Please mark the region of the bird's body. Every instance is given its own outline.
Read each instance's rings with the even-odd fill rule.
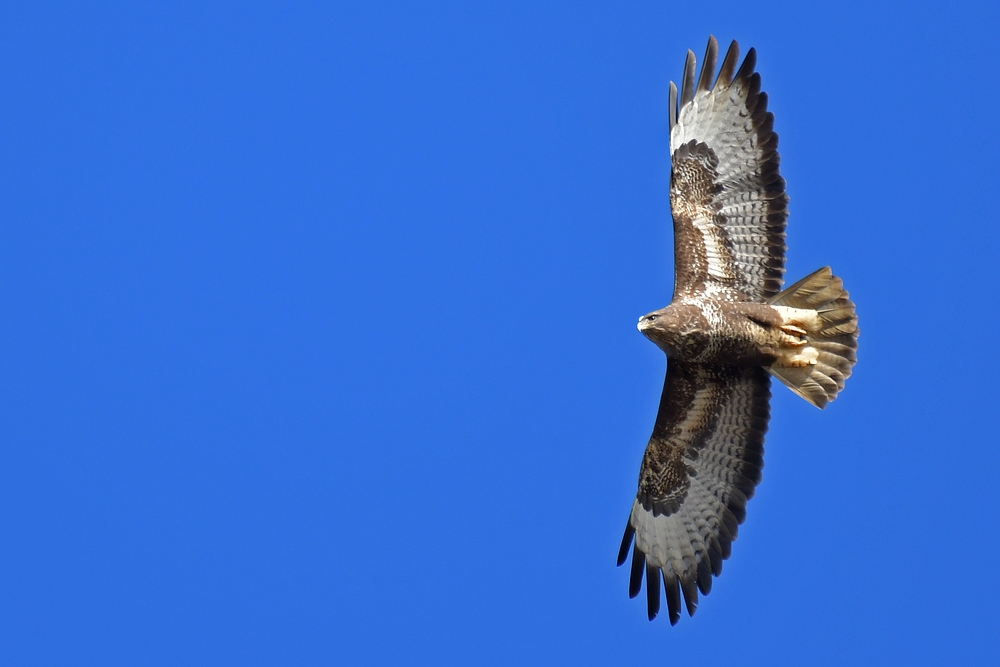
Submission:
[[[693,363],[794,368],[814,365],[818,358],[818,353],[809,342],[808,336],[822,329],[823,323],[816,310],[741,301],[732,301],[684,298],[640,319],[637,328],[672,359]]]
[[[691,363],[710,363],[734,365],[769,366],[779,359],[781,315],[773,308],[765,304],[737,301],[709,301],[694,299],[682,299],[642,318],[638,325],[639,330],[662,349],[670,358]]]
[[[751,50],[737,72],[738,46],[733,42],[712,85],[718,49],[713,37],[696,85],[694,53],[688,52],[679,102],[675,85],[670,86],[671,203],[675,235],[675,293],[670,305],[640,318],[638,329],[666,353],[668,366],[656,422],[640,468],[639,487],[619,553],[619,564],[624,563],[632,546],[630,596],[638,595],[645,573],[649,619],[656,617],[660,607],[660,579],[664,587],[671,623],[678,622],[682,597],[690,615],[697,607],[698,593],[707,594],[730,551],[763,467],[763,442],[769,419],[770,375],[820,409],[837,396],[856,361],[857,315],[840,280],[826,266],[782,291],[788,198],[778,169],[777,138]]]

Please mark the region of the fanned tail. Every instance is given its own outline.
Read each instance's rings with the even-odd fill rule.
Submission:
[[[794,392],[817,407],[822,409],[839,394],[856,361],[857,339],[859,334],[855,304],[850,300],[841,280],[832,274],[830,267],[823,267],[771,298],[768,303],[782,314],[786,323],[805,331],[806,345],[796,356],[809,362],[802,365],[783,365],[779,362],[768,368],[769,372],[780,380]]]

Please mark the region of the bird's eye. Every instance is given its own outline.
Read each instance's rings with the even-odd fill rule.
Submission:
[[[647,316],[650,321],[654,321],[657,319],[657,315],[656,314],[652,314]]]

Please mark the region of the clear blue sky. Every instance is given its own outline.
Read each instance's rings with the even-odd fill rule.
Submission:
[[[166,3],[8,3],[0,30],[0,659],[3,665],[229,665],[990,664],[1000,651],[997,393],[998,95],[997,3],[575,3],[254,4]],[[665,94],[689,47],[702,54],[708,34],[757,48],[790,192],[789,279],[831,264],[850,290],[861,316],[860,362],[840,399],[822,413],[776,384],[763,479],[724,571],[692,620],[647,622],[643,600],[627,600],[627,570],[613,565],[663,381],[664,356],[634,329],[638,316],[668,303],[672,285]]]

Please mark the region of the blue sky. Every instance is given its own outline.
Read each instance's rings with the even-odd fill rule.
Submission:
[[[759,665],[988,664],[1000,649],[996,430],[997,230],[999,11],[995,4],[745,3],[606,3],[260,4],[199,2],[8,5],[0,29],[0,351],[0,662],[12,665],[646,664],[667,660]],[[775,384],[763,479],[722,575],[693,618],[647,623],[643,601],[627,599],[627,570],[613,566],[661,388],[664,356],[634,329],[638,316],[668,303],[673,273],[668,194],[666,92],[689,47],[702,54],[708,34],[757,48],[790,194],[788,277],[793,280],[827,263],[844,279],[861,316],[860,361],[843,395],[823,413]]]

